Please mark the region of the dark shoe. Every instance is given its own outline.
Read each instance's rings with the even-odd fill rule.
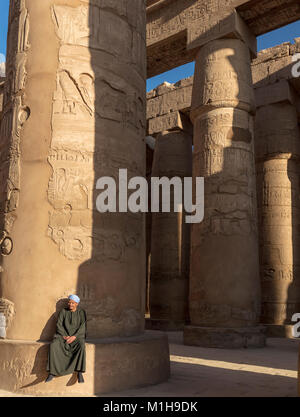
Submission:
[[[84,383],[84,379],[82,373],[80,372],[78,372],[78,383]]]
[[[53,380],[54,379],[54,375],[50,374],[49,374],[46,380],[45,381],[45,382],[49,382]]]

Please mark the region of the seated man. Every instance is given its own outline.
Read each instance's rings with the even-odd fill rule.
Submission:
[[[51,381],[55,376],[59,376],[71,374],[76,371],[78,374],[78,382],[83,383],[84,381],[82,373],[85,372],[86,366],[85,338],[86,336],[86,314],[84,310],[77,307],[80,301],[79,297],[75,295],[70,295],[68,298],[68,309],[63,309],[59,314],[57,322],[56,334],[50,346],[48,358],[47,370],[49,374],[45,382]]]

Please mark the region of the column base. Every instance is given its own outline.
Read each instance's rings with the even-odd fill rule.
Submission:
[[[264,347],[266,338],[265,335],[265,327],[263,326],[236,328],[206,327],[186,326],[184,328],[184,345],[197,346],[208,348],[221,348],[226,349],[256,347]]]
[[[0,389],[21,394],[48,396],[56,395],[61,396],[76,395],[89,396],[124,390],[147,385],[157,384],[167,380],[170,375],[169,347],[167,335],[156,332],[147,331],[143,334],[135,337],[88,340],[86,344],[86,371],[84,375],[85,383],[77,383],[77,374],[57,377],[49,383],[44,382],[47,376],[46,367],[49,346],[49,342],[42,343],[31,341],[0,340]]]
[[[285,325],[267,324],[263,324],[263,325],[266,329],[266,336],[272,338],[294,338],[292,334],[293,325]]]
[[[146,318],[145,323],[145,328],[149,330],[171,331],[179,331],[184,329],[185,323],[184,321],[180,322],[172,321],[164,319],[156,319]]]

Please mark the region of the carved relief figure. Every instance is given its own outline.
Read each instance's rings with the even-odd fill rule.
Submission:
[[[90,29],[89,28],[89,10],[87,6],[82,6],[75,8],[64,6],[53,6],[52,11],[54,24],[55,22],[56,33],[63,43],[68,44],[88,46],[89,44]]]
[[[8,46],[9,44],[7,59],[7,81],[5,85],[3,101],[3,114],[0,135],[2,137],[0,151],[1,159],[0,163],[1,167],[0,212],[2,216],[0,228],[9,234],[11,231],[16,216],[9,214],[17,210],[19,202],[20,184],[20,139],[22,127],[30,115],[30,110],[25,104],[24,90],[27,72],[26,70],[27,54],[29,47],[29,31],[30,27],[28,10],[26,9],[24,0],[19,0],[12,5],[8,33]]]

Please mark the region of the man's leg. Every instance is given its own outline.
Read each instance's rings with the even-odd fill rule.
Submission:
[[[78,373],[77,377],[78,381],[78,383],[84,383],[83,372],[85,372],[86,362],[85,342],[85,340],[81,339],[79,339],[78,342],[78,347],[80,352],[79,354],[78,363],[76,369]]]

